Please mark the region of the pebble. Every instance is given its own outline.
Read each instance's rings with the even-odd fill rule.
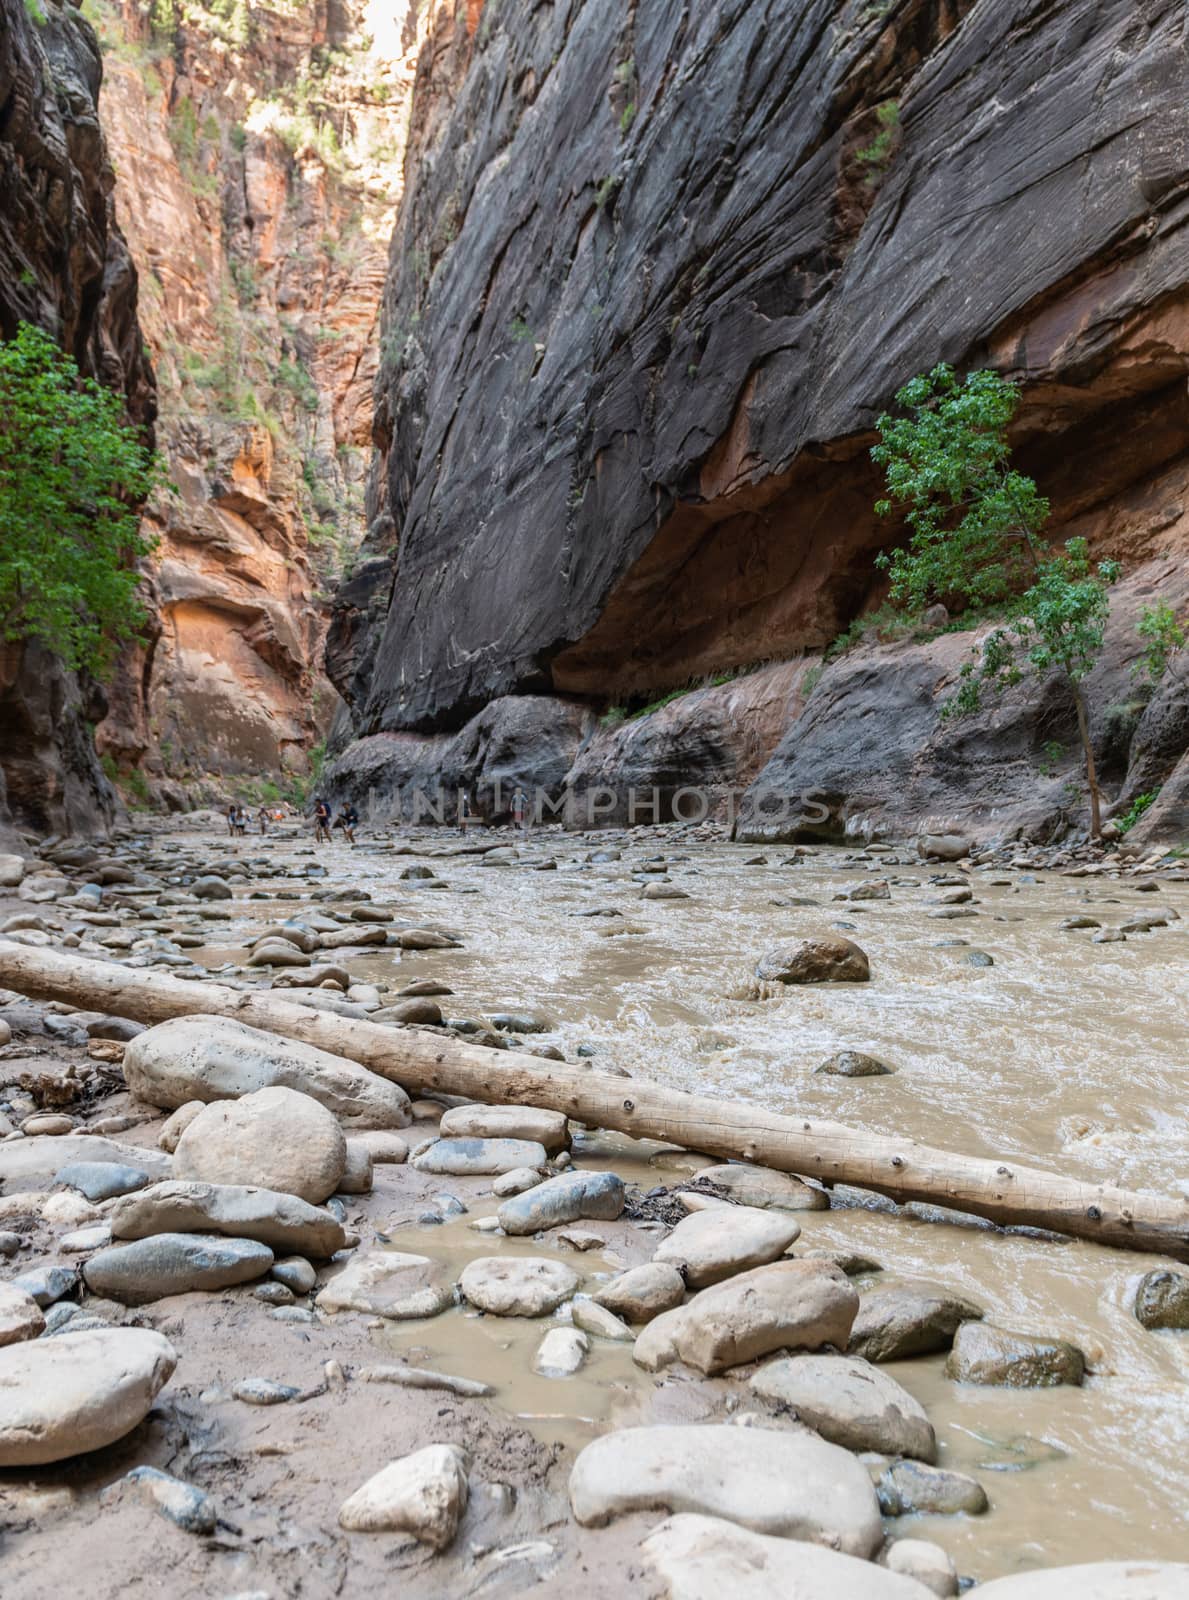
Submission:
[[[496,1177],[492,1185],[492,1193],[501,1199],[518,1195],[544,1182],[544,1175],[539,1170],[527,1167],[513,1169]]]
[[[585,1332],[573,1327],[557,1327],[549,1330],[542,1339],[533,1358],[533,1370],[539,1375],[551,1378],[566,1378],[574,1375],[584,1364],[589,1351],[589,1340]]]
[[[139,1494],[183,1531],[207,1537],[215,1532],[218,1519],[215,1503],[209,1495],[197,1488],[150,1466],[141,1465],[131,1470],[122,1481],[135,1487]]]
[[[314,1267],[303,1257],[294,1255],[275,1261],[269,1275],[294,1294],[306,1294],[313,1290],[317,1281]]]
[[[260,1377],[252,1377],[237,1381],[232,1387],[231,1393],[234,1398],[244,1403],[259,1406],[271,1406],[286,1403],[298,1397],[301,1391],[296,1387]]]
[[[43,1309],[64,1298],[75,1293],[79,1280],[78,1270],[73,1267],[58,1265],[47,1265],[34,1268],[19,1275],[10,1281],[14,1286],[29,1295]]]
[[[571,1304],[571,1315],[574,1326],[591,1335],[617,1342],[634,1342],[635,1335],[624,1321],[591,1297],[582,1295],[575,1297]]]
[[[878,1496],[880,1510],[888,1517],[926,1513],[941,1515],[982,1514],[990,1508],[985,1491],[976,1480],[964,1474],[905,1459],[888,1461],[884,1456],[870,1455],[864,1457]]]
[[[365,1368],[359,1374],[363,1381],[389,1383],[408,1388],[427,1390],[440,1390],[468,1398],[478,1398],[490,1396],[495,1392],[491,1385],[475,1380],[441,1373],[428,1369],[409,1366],[382,1366]]]

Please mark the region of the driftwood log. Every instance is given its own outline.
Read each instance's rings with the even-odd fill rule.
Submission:
[[[521,1104],[557,1110],[585,1124],[821,1180],[865,1187],[901,1201],[926,1201],[970,1212],[1004,1225],[1032,1225],[1104,1244],[1189,1259],[1189,1201],[1080,1181],[1010,1160],[967,1156],[827,1121],[771,1112],[756,1104],[688,1093],[657,1084],[577,1069],[514,1051],[494,1050],[425,1032],[347,1018],[280,999],[276,994],[172,977],[0,940],[0,984],[35,999],[54,1000],[151,1024],[184,1015],[217,1014],[345,1056],[416,1094],[439,1092],[489,1103]]]

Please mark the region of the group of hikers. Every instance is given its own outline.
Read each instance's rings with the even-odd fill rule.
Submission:
[[[225,813],[229,836],[233,837],[246,835],[252,820],[251,815],[243,806],[231,803]],[[254,815],[259,832],[263,835],[267,833],[269,822],[281,822],[286,814],[282,808],[270,809],[262,804]]]
[[[359,821],[358,813],[353,804],[347,802],[340,806],[338,814],[333,820],[330,806],[323,798],[315,799],[314,813],[315,843],[330,843],[332,839],[332,828],[340,828],[350,845],[356,844],[355,831]]]
[[[335,816],[329,803],[323,798],[316,798],[313,807],[314,836],[316,844],[331,843],[334,829],[340,829],[350,845],[356,844],[355,831],[359,823],[359,813],[351,802],[343,802]],[[244,806],[231,802],[225,812],[229,836],[244,836],[254,820]],[[530,822],[528,797],[524,789],[518,786],[512,796],[511,815],[513,826],[520,831],[527,831]],[[465,836],[469,825],[478,820],[468,788],[459,791],[456,817],[459,832]],[[287,811],[283,808],[272,808],[261,805],[255,814],[255,822],[261,835],[268,833],[268,823],[283,821]]]
[[[513,825],[518,831],[527,831],[530,821],[528,796],[523,787],[517,786],[513,794],[511,804],[511,813]],[[460,834],[465,836],[468,827],[476,818],[471,799],[469,789],[463,788],[459,793],[456,818]]]

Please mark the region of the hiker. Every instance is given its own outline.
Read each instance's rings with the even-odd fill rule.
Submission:
[[[356,842],[354,830],[358,824],[359,819],[357,809],[348,801],[340,809],[336,823],[338,827],[342,829],[349,843],[354,846]]]
[[[457,815],[459,832],[465,837],[467,826],[472,816],[472,812],[469,791],[465,789],[459,791]]]
[[[512,801],[512,812],[514,826],[520,831],[526,831],[528,824],[528,798],[523,788],[518,786],[514,793]]]
[[[260,834],[263,836],[267,834],[269,815],[267,808],[262,805],[258,812],[258,821]]]
[[[241,805],[235,809],[235,824],[234,829],[236,836],[244,836],[246,833],[248,818],[245,810]]]
[[[324,799],[318,799],[315,803],[314,815],[315,831],[315,843],[331,843],[331,814],[329,806]]]
[[[234,837],[236,830],[236,805],[233,803],[228,806],[226,817],[229,837]]]

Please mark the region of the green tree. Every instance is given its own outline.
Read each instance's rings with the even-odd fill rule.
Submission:
[[[38,639],[72,669],[85,669],[100,677],[109,669],[119,647],[137,635],[146,617],[135,595],[140,578],[133,564],[151,551],[154,543],[140,532],[137,509],[157,478],[156,460],[125,419],[120,396],[81,376],[76,365],[41,329],[22,323],[14,340],[0,343],[0,634],[5,640]]]
[[[879,556],[876,563],[890,574],[892,602],[914,610],[934,601],[1000,619],[962,671],[958,689],[942,711],[949,715],[977,710],[986,692],[1021,680],[1030,670],[1039,680],[1059,671],[1070,686],[1084,759],[1093,837],[1101,833],[1101,799],[1083,683],[1102,651],[1109,606],[1108,590],[1121,572],[1117,561],[1090,562],[1085,540],[1069,539],[1062,548],[1053,548],[1042,535],[1051,509],[1032,479],[1011,467],[1007,429],[1019,405],[1018,386],[993,371],[975,371],[961,379],[944,363],[905,384],[896,397],[903,416],[881,415],[877,422],[880,440],[870,453],[886,474],[887,496],[875,505],[881,517],[900,510],[911,531],[907,546]]]
[[[1134,670],[1137,675],[1145,674],[1154,686],[1164,675],[1170,664],[1171,657],[1185,646],[1187,637],[1184,627],[1180,624],[1172,607],[1167,601],[1159,600],[1153,605],[1144,605],[1136,629],[1145,646],[1140,662]]]

